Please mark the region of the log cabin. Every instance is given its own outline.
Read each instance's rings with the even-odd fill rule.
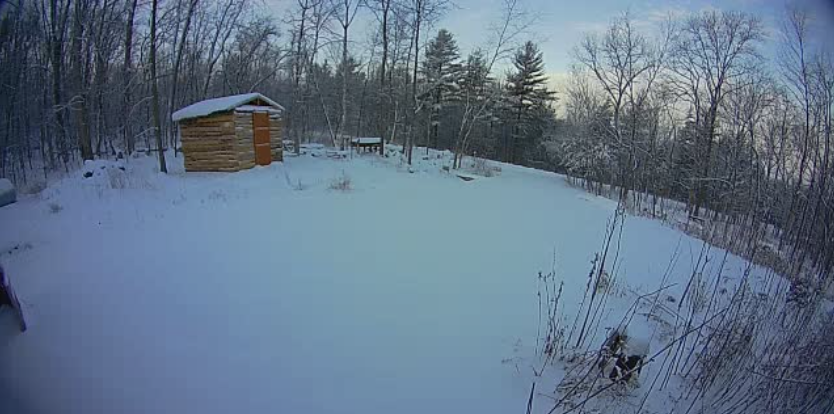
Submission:
[[[178,122],[184,158],[185,170],[190,172],[205,171],[233,172],[251,168],[257,165],[268,165],[273,162],[283,161],[282,133],[284,108],[274,101],[259,93],[249,93],[206,100],[192,104],[173,113],[172,120]]]

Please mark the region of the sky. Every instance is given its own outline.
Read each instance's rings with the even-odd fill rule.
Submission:
[[[552,86],[558,89],[569,72],[572,64],[571,52],[586,33],[603,31],[612,19],[628,11],[641,31],[647,35],[657,32],[660,23],[669,15],[680,17],[687,14],[711,9],[732,10],[752,13],[760,17],[765,28],[767,38],[762,47],[762,54],[771,60],[775,57],[781,25],[788,0],[673,0],[669,1],[653,0],[519,0],[520,4],[534,22],[522,39],[536,42],[543,53],[546,70],[550,76]],[[487,47],[490,35],[490,24],[500,21],[503,0],[452,0],[453,4],[431,31],[446,28],[454,34],[463,55],[478,47]],[[834,0],[791,0],[802,2],[811,7],[819,21],[818,26],[824,27],[825,37],[834,40]],[[294,4],[295,0],[266,0],[268,5],[276,14],[283,14]],[[374,21],[369,18],[357,22],[356,38],[366,38]]]

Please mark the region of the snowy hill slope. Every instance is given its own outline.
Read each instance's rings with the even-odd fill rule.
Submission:
[[[499,176],[465,181],[440,169],[438,160],[424,160],[410,172],[396,161],[367,156],[345,161],[303,156],[275,165],[234,174],[186,174],[178,164],[171,175],[155,174],[152,157],[129,160],[122,170],[108,162],[87,166],[93,177],[77,174],[0,211],[0,256],[31,316],[29,332],[15,335],[5,313],[0,316],[0,391],[17,401],[21,412],[56,413],[255,413],[274,412],[297,413],[504,413],[522,411],[532,382],[537,326],[537,274],[553,267],[566,288],[563,297],[567,313],[579,306],[594,253],[598,250],[615,203],[571,188],[554,174],[504,165]],[[624,229],[618,272],[619,288],[593,337],[602,339],[634,299],[628,293],[656,290],[674,255],[668,283],[687,280],[702,243],[648,219],[629,217]],[[728,286],[741,278],[746,263],[731,256],[722,271]],[[331,190],[332,181],[349,176],[352,190]],[[536,411],[548,412],[548,398],[536,397]],[[681,282],[666,292],[674,298],[685,288]],[[704,272],[714,271],[718,258]]]

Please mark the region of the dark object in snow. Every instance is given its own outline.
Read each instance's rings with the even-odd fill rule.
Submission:
[[[83,174],[84,179],[85,178],[91,178],[93,175],[94,174],[90,171],[88,171]]]
[[[628,338],[624,333],[622,333],[618,330],[614,330],[610,336],[607,339],[604,345],[604,350],[608,352],[612,356],[619,354],[623,349],[623,347]]]
[[[792,282],[786,297],[786,303],[793,303],[801,308],[806,306],[812,301],[814,294],[814,289],[809,283],[801,279],[797,279]]]
[[[16,202],[16,191],[14,186],[9,179],[0,178],[0,207]]]
[[[471,181],[475,180],[475,177],[472,176],[467,174],[459,173],[457,174],[456,174],[458,178],[462,179],[464,181]]]
[[[625,382],[629,381],[631,379],[633,374],[639,375],[641,372],[643,363],[643,357],[638,355],[631,355],[627,357],[621,354],[617,358],[614,368],[610,371],[609,378],[613,381],[620,379]]]
[[[124,154],[122,151],[118,151],[116,157],[117,160],[121,160],[125,158]]]
[[[618,382],[627,382],[633,377],[637,377],[641,372],[644,361],[648,352],[648,343],[629,337],[625,332],[615,329],[609,336],[600,351],[598,366],[602,374],[607,376],[611,381]],[[608,367],[612,368],[608,372]]]
[[[122,171],[126,171],[125,167],[121,166],[119,166],[118,169],[120,169]]]
[[[0,310],[7,306],[12,308],[16,315],[19,322],[21,332],[25,332],[27,328],[22,309],[19,299],[17,297],[11,284],[11,280],[7,277],[3,269],[2,265],[0,265]]]
[[[347,158],[348,153],[346,151],[334,150],[326,150],[325,155],[329,158],[338,159],[342,159]]]

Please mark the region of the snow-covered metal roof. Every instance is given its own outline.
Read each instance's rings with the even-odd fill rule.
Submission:
[[[181,109],[173,113],[172,119],[175,123],[182,120],[206,116],[218,112],[227,111],[252,102],[256,100],[260,100],[282,111],[285,110],[281,105],[259,93],[249,93],[243,94],[211,99],[198,102]]]
[[[356,138],[352,138],[351,141],[354,144],[380,144],[383,140],[379,137],[358,137]]]

